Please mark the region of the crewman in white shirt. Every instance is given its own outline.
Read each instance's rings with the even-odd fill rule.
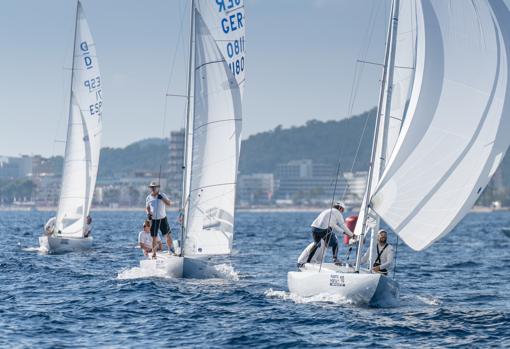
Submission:
[[[342,213],[345,211],[345,206],[344,202],[336,201],[332,208],[322,211],[314,221],[311,226],[312,228],[312,234],[315,245],[310,251],[308,256],[307,263],[310,263],[322,239],[332,248],[333,256],[333,260],[336,264],[338,261],[338,239],[335,233],[342,234],[346,234],[350,237],[354,237],[353,232],[345,225]]]
[[[393,266],[394,256],[394,251],[392,246],[387,243],[387,232],[381,229],[378,233],[378,241],[377,243],[372,254],[374,261],[372,268],[372,271],[387,275],[389,270],[391,270]],[[367,250],[361,259],[361,264],[368,262],[370,251],[371,250]]]
[[[152,246],[151,225],[151,221],[147,220],[146,219],[143,226],[143,230],[139,232],[138,238],[138,242],[140,247],[143,251],[144,255],[148,255],[148,253],[152,252]],[[161,251],[162,249],[162,241],[158,238],[160,237],[156,237],[157,241],[156,251]]]
[[[166,206],[170,206],[171,203],[166,194],[159,192],[160,184],[152,180],[149,186],[151,192],[146,199],[146,205],[147,217],[151,222],[151,235],[153,238],[153,253],[152,257],[156,259],[156,250],[158,231],[159,230],[166,239],[167,246],[169,251],[173,251],[173,245],[170,228],[166,214]]]

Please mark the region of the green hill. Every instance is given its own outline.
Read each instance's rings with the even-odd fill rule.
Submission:
[[[319,162],[333,164],[335,168],[340,158],[341,172],[353,170],[367,170],[369,163],[376,111],[374,109],[360,115],[337,121],[329,121],[323,122],[315,120],[308,121],[305,125],[284,129],[280,126],[270,131],[261,133],[251,136],[242,143],[239,168],[242,174],[259,173],[273,173],[277,164],[300,159],[309,159]],[[360,148],[355,162],[355,155],[359,145]]]
[[[336,165],[341,158],[340,166],[341,172],[364,170],[368,168],[372,140],[374,128],[375,109],[350,118],[335,121],[320,121],[314,120],[308,121],[305,125],[286,128],[279,126],[272,130],[252,135],[242,142],[239,170],[241,174],[264,173],[273,173],[278,163],[284,163],[292,160],[309,159],[319,162]],[[135,171],[142,171],[158,172],[162,163],[164,170],[168,160],[168,139],[151,138],[133,143],[124,148],[111,148],[107,147],[102,149],[99,173],[99,178],[129,176]],[[510,155],[506,155],[500,169],[481,199],[481,203],[487,203],[494,199],[507,201],[510,185]],[[49,172],[61,173],[62,157],[54,157],[43,161],[44,171]]]

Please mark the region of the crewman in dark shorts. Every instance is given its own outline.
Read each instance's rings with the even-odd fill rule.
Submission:
[[[160,187],[159,183],[152,181],[149,186],[150,192],[146,199],[146,205],[147,217],[151,222],[151,231],[153,251],[152,257],[156,259],[157,235],[160,230],[163,236],[165,237],[169,252],[173,252],[173,245],[170,228],[166,214],[166,206],[170,206],[171,203],[166,194],[159,192]]]

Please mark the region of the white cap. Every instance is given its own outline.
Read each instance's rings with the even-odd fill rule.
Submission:
[[[341,201],[337,201],[334,203],[334,207],[341,207],[345,209],[346,208],[345,204]]]

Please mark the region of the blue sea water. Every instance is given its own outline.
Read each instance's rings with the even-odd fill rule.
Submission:
[[[297,256],[310,239],[308,227],[315,213],[238,213],[236,220],[235,251],[228,265],[219,266],[224,272],[223,279],[205,280],[151,278],[135,273],[141,251],[135,248],[137,233],[144,217],[143,213],[123,212],[94,212],[94,249],[87,252],[52,255],[39,254],[35,249],[42,225],[52,214],[44,212],[0,212],[0,313],[0,347],[66,348],[87,347],[131,348],[149,347],[218,348],[248,348],[411,347],[415,348],[458,347],[510,347],[510,238],[501,233],[501,228],[510,226],[510,213],[472,213],[448,236],[423,252],[414,252],[404,245],[399,245],[396,277],[401,287],[400,306],[392,308],[359,307],[334,297],[304,299],[287,293],[286,272],[294,267]]]

